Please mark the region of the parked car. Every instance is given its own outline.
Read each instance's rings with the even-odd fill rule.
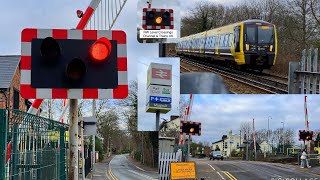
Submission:
[[[210,154],[210,160],[215,160],[215,159],[219,160],[223,160],[223,156],[221,152],[222,151],[212,151]]]

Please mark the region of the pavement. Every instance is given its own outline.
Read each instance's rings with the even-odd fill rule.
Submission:
[[[254,161],[225,160],[221,161],[222,160],[197,159],[192,158],[190,161],[196,161],[197,179],[205,178],[203,179],[226,180],[241,180],[274,179],[310,179],[320,179],[320,167],[306,168],[302,169],[296,165],[292,165],[276,163],[273,163]]]
[[[95,163],[95,171],[86,177],[93,180],[128,180],[147,180],[158,179],[159,175],[157,171],[142,168],[129,161],[129,155],[127,154],[124,154],[120,155],[115,155],[108,159],[100,163]]]

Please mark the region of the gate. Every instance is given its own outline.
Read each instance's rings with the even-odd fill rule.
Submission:
[[[289,71],[288,90],[289,94],[319,94],[320,82],[320,73],[318,59],[318,48],[314,49],[307,49],[309,50],[303,49],[302,54],[300,62],[289,62]]]
[[[159,174],[160,180],[169,180],[170,176],[170,163],[173,162],[181,162],[182,158],[182,152],[181,150],[177,150],[179,151],[175,153],[159,153]]]
[[[0,109],[0,180],[25,180],[46,179],[50,180],[59,179],[67,179],[68,152],[67,135],[68,125],[55,121],[16,110]]]

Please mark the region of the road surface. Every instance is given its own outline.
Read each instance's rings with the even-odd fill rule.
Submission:
[[[127,159],[128,155],[124,155],[117,155],[110,161],[108,173],[109,177],[109,179],[114,180],[124,180],[128,179],[133,180],[147,180],[158,179],[159,174],[157,173],[159,172],[153,172],[144,170],[134,165]]]
[[[320,179],[319,175],[312,173],[307,169],[301,169],[296,165],[290,165],[275,163],[258,162],[258,161],[252,162],[254,161],[229,161],[223,160],[225,161],[217,160],[211,161],[207,159],[190,159],[196,162],[197,171],[197,175],[198,179],[203,178],[206,180],[208,179],[221,180],[256,180],[260,179],[277,180],[290,178],[299,179],[307,179],[316,178]]]

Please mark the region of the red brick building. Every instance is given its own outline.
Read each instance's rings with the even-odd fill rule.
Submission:
[[[18,109],[22,111],[27,111],[31,104],[30,100],[25,99],[20,96],[20,56],[11,55],[9,56],[0,56],[0,109],[6,109],[4,108],[14,109]]]

